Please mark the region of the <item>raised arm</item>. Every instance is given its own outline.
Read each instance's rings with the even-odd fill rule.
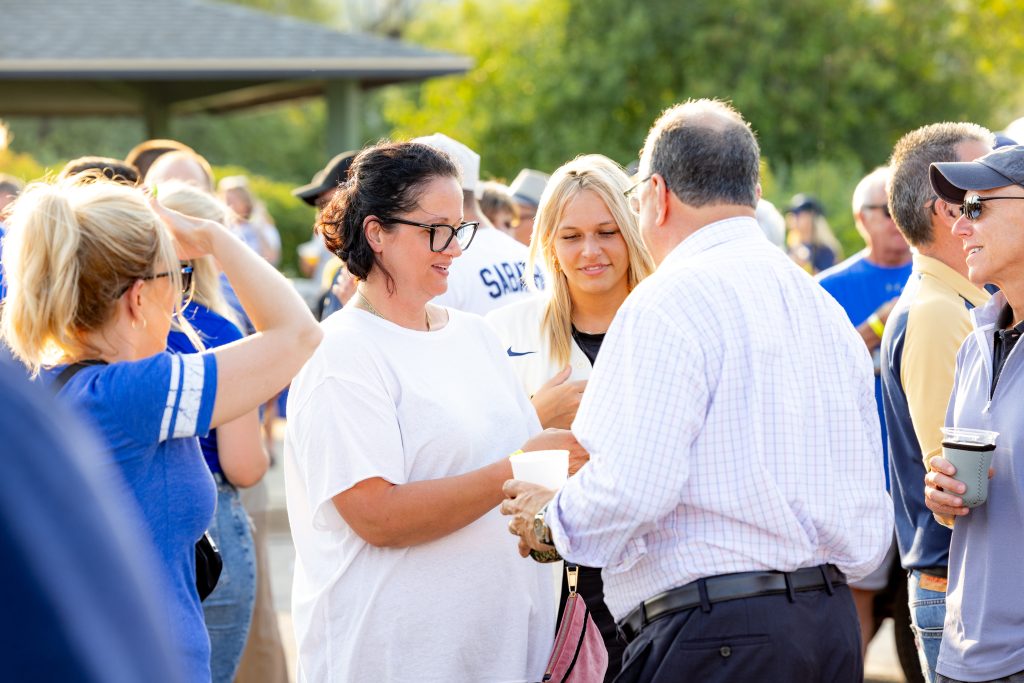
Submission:
[[[210,253],[217,259],[257,331],[245,339],[213,350],[217,363],[217,391],[211,426],[216,427],[231,421],[256,408],[287,385],[316,348],[323,334],[305,303],[285,277],[220,224],[212,221],[190,218],[165,208],[154,200],[153,206],[175,238],[180,258],[193,258]]]

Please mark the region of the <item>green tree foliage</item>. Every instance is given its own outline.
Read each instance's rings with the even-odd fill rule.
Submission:
[[[794,191],[820,194],[830,207],[830,219],[850,251],[858,242],[847,207],[853,187],[865,171],[885,162],[895,141],[908,130],[938,120],[973,120],[996,127],[1005,121],[998,110],[1015,84],[1004,76],[1024,52],[1012,15],[1021,13],[1011,0],[980,0],[988,12],[983,26],[1008,39],[999,46],[976,38],[977,7],[959,0],[651,0],[627,3],[604,0],[465,0],[435,9],[408,28],[407,39],[470,55],[476,64],[471,73],[390,92],[383,113],[403,138],[441,130],[480,150],[485,174],[509,178],[525,165],[550,170],[580,153],[601,152],[625,164],[635,159],[649,125],[665,107],[690,97],[717,97],[732,101],[757,130],[764,155],[778,178],[766,195],[783,206]]]
[[[544,120],[550,96],[543,90],[553,78],[572,88],[576,80],[561,67],[567,6],[566,0],[549,0],[543,3],[506,0],[485,2],[465,1],[438,6],[423,20],[412,23],[404,37],[409,41],[471,56],[477,65],[467,76],[441,78],[424,85],[393,89],[383,94],[384,117],[393,127],[393,135],[399,139],[441,131],[482,152],[484,172],[509,178],[529,161],[537,166],[552,167],[565,160],[564,150],[573,146],[571,140],[544,133],[547,125],[555,122]],[[555,149],[551,155],[545,155],[543,138]]]
[[[295,198],[291,193],[292,185],[275,181],[269,178],[251,173],[248,169],[237,166],[218,166],[213,168],[216,180],[227,176],[242,175],[248,176],[250,187],[255,196],[265,204],[268,212],[274,220],[281,237],[282,246],[281,250],[282,260],[280,267],[285,273],[293,276],[299,274],[297,248],[300,243],[310,240],[313,236],[312,230],[316,213],[314,208]]]
[[[216,116],[204,114],[172,118],[170,136],[193,147],[213,164],[234,164],[245,167],[256,173],[294,184],[304,184],[325,163],[325,110],[322,102],[308,102],[292,106],[265,108]],[[13,139],[11,149],[30,153],[47,166],[84,155],[97,155],[121,158],[136,144],[146,138],[142,122],[133,118],[87,118],[68,119],[32,118],[11,118],[10,125]]]
[[[338,17],[337,3],[330,0],[227,0],[228,2],[279,15],[288,15],[315,22],[330,23],[337,21]]]
[[[756,127],[766,156],[779,164],[828,155],[853,155],[866,166],[883,162],[895,140],[909,129],[941,118],[988,121],[993,94],[1006,94],[1008,86],[996,92],[978,68],[980,46],[962,38],[954,17],[969,11],[957,0],[902,0],[890,4],[863,0],[653,0],[629,3],[606,0],[549,0],[532,2],[464,0],[458,5],[440,8],[409,29],[412,40],[469,53],[477,66],[467,77],[433,81],[391,97],[385,114],[403,135],[448,130],[486,148],[485,166],[504,176],[526,163],[551,167],[582,151],[602,151],[624,162],[634,157],[648,125],[664,107],[692,96],[730,99]]]

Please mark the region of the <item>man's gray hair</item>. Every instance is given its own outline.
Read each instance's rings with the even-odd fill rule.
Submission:
[[[932,163],[958,161],[957,148],[962,143],[976,141],[992,146],[995,142],[994,135],[987,129],[977,124],[964,122],[943,122],[928,125],[907,133],[896,143],[890,162],[891,176],[888,194],[890,211],[897,226],[908,242],[915,247],[925,246],[933,242],[932,214],[936,197],[929,182],[929,168]]]
[[[646,173],[656,173],[664,177],[667,186],[683,203],[696,207],[719,204],[730,204],[756,207],[760,167],[760,150],[755,136],[749,125],[731,105],[719,100],[701,99],[687,101],[667,109],[652,126],[645,143],[643,157],[647,162]]]
[[[855,215],[860,212],[868,201],[870,191],[877,184],[881,184],[884,191],[885,183],[889,176],[890,170],[886,165],[875,169],[865,176],[858,184],[853,192],[852,205],[852,210]]]

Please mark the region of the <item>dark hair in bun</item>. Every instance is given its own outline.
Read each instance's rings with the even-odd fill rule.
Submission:
[[[366,216],[393,216],[415,210],[424,185],[438,177],[460,178],[460,171],[452,159],[445,153],[423,144],[409,142],[399,143],[385,142],[364,150],[353,160],[347,182],[341,186],[321,212],[316,226],[328,249],[339,257],[355,277],[365,280],[374,267],[382,267],[366,238],[363,226]],[[392,280],[389,273],[384,272],[390,287]],[[384,224],[384,230],[395,229]]]

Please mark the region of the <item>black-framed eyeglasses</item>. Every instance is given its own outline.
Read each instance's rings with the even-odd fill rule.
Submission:
[[[421,228],[428,231],[430,236],[430,250],[437,253],[445,251],[451,243],[454,238],[462,251],[468,249],[474,237],[480,222],[464,222],[457,226],[445,224],[426,224],[390,217],[380,216],[381,222],[398,224]]]
[[[1003,196],[981,197],[975,193],[970,195],[966,195],[961,206],[961,214],[972,222],[978,220],[982,214],[983,202],[987,201],[1007,199],[1024,200],[1024,197],[1018,196]]]
[[[640,211],[640,203],[638,190],[643,184],[652,179],[654,174],[651,174],[626,189],[623,194],[628,202],[630,210],[635,214],[639,215]]]
[[[862,210],[867,209],[874,209],[881,210],[884,216],[888,219],[892,219],[892,215],[889,208],[888,204],[866,204],[861,206]]]
[[[187,300],[191,299],[193,292],[193,276],[194,270],[192,265],[188,263],[182,263],[180,269],[181,285],[183,297]],[[135,281],[139,280],[150,281],[160,278],[171,276],[171,271],[164,271],[156,274],[137,277],[130,283],[125,285],[114,298],[118,299],[125,294]]]

